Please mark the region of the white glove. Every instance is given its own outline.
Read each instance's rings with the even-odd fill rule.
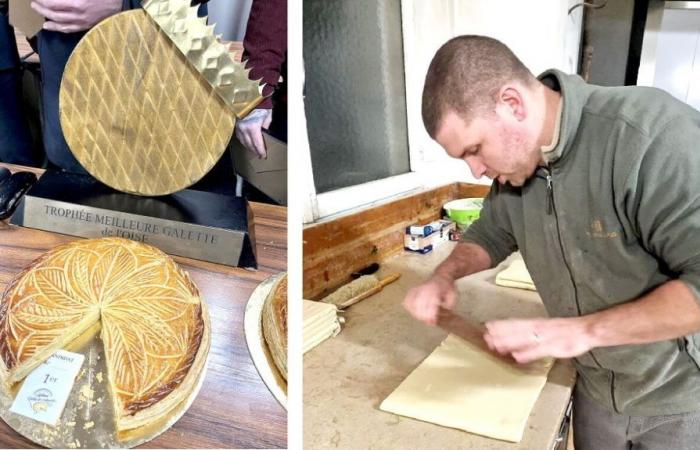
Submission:
[[[236,121],[236,135],[238,139],[248,150],[252,152],[260,158],[266,158],[267,153],[262,134],[262,128],[267,129],[272,121],[272,109],[255,109],[245,117]]]
[[[31,7],[37,12],[46,18],[43,28],[47,30],[69,33],[87,30],[91,28],[102,20],[121,11],[123,4],[123,0],[32,0]]]

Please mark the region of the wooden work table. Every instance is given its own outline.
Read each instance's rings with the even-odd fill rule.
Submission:
[[[513,444],[380,411],[379,405],[444,339],[448,333],[438,328],[424,325],[412,319],[402,306],[402,300],[409,289],[427,278],[435,267],[448,255],[455,243],[447,243],[430,254],[422,255],[402,252],[382,262],[380,277],[398,271],[402,277],[373,296],[349,308],[344,315],[346,322],[340,334],[324,342],[304,356],[304,447],[310,449],[333,448],[342,449],[423,448],[523,449],[544,450],[551,449],[568,405],[575,378],[574,370],[570,363],[558,361],[551,370],[546,384],[534,407],[521,442]],[[465,278],[456,283],[461,297],[456,311],[480,321],[497,318],[546,316],[538,293],[496,286],[493,280],[500,267]]]
[[[151,448],[287,448],[287,413],[275,399],[262,381],[250,357],[245,340],[243,322],[246,302],[257,285],[271,275],[286,270],[287,236],[286,208],[251,202],[255,219],[256,247],[260,269],[253,271],[177,257],[176,261],[191,274],[210,310],[212,333],[212,340],[208,367],[201,391],[188,411],[173,427],[154,440],[142,446]],[[45,251],[78,238],[9,225],[6,221],[0,223],[0,292],[5,288],[10,279]],[[36,446],[0,421],[0,448],[23,448]]]

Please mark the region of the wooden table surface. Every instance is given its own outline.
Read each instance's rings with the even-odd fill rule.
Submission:
[[[174,259],[191,274],[211,312],[212,340],[207,373],[201,391],[189,410],[174,426],[159,437],[142,446],[146,448],[277,448],[287,447],[287,414],[263,383],[250,357],[245,340],[243,323],[246,302],[257,285],[270,275],[286,270],[287,216],[286,208],[258,203],[251,203],[255,219],[256,247],[260,269],[256,272],[179,257]],[[45,251],[78,238],[9,225],[6,221],[0,223],[0,293],[4,289],[10,279]],[[0,448],[24,448],[37,446],[0,421]]]

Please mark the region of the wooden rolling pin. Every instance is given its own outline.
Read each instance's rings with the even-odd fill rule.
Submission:
[[[363,276],[340,288],[336,291],[321,300],[322,302],[334,304],[340,309],[344,309],[369,297],[380,291],[387,285],[395,281],[400,277],[400,273],[394,273],[380,280],[376,277],[372,275],[367,276]]]

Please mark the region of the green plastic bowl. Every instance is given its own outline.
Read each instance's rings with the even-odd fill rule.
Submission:
[[[449,218],[457,223],[458,227],[462,228],[466,228],[479,218],[480,212],[483,205],[483,198],[465,198],[451,201],[443,205],[443,208]]]

